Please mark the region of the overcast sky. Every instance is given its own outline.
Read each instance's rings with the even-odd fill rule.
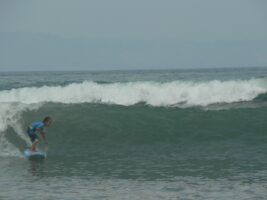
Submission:
[[[82,70],[125,69],[145,69],[229,67],[267,66],[267,0],[261,0],[82,0],[17,0],[0,0],[0,71],[27,70]]]

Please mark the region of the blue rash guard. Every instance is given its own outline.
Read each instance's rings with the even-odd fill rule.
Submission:
[[[34,122],[28,127],[27,132],[30,138],[32,143],[37,139],[38,139],[38,137],[36,133],[37,129],[39,129],[44,130],[44,126],[45,126],[43,122]]]

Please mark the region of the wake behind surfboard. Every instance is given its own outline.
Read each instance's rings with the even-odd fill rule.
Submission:
[[[23,153],[24,157],[30,160],[44,159],[46,158],[46,154],[45,152],[37,151],[32,151],[28,149],[26,149]]]

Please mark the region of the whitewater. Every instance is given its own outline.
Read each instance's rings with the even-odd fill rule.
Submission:
[[[219,81],[217,80],[205,82],[179,81],[175,81],[162,83],[152,82],[138,82],[118,83],[100,84],[98,83],[85,81],[81,83],[74,83],[63,86],[54,86],[28,87],[8,90],[0,91],[0,102],[6,103],[9,102],[18,102],[26,104],[47,102],[66,103],[99,103],[114,104],[128,106],[143,102],[148,105],[155,106],[167,106],[183,104],[190,106],[206,106],[211,104],[240,102],[245,101],[250,101],[259,95],[267,92],[267,81],[264,79],[250,79],[252,80],[240,81]]]

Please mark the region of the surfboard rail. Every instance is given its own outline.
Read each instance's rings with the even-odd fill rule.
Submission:
[[[41,151],[32,151],[28,149],[26,149],[23,153],[24,157],[28,159],[42,159],[46,158],[46,153]]]

